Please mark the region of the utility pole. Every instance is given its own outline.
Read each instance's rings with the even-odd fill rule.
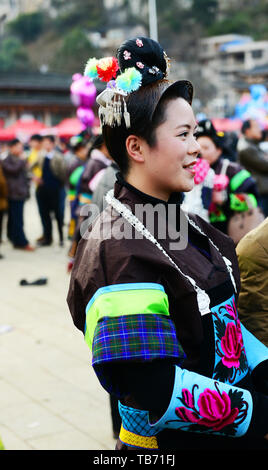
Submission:
[[[158,41],[158,32],[157,19],[156,0],[149,0],[149,28],[150,38],[156,41]]]

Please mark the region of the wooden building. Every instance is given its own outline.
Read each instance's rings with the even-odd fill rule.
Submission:
[[[72,82],[72,76],[50,73],[25,73],[21,74],[17,73],[0,73],[0,122],[4,123],[5,127],[9,126],[24,115],[31,115],[36,119],[42,122],[47,126],[52,126],[56,125],[65,118],[74,117],[76,114],[76,108],[71,101],[70,92],[70,86]],[[98,83],[96,85],[98,90]]]

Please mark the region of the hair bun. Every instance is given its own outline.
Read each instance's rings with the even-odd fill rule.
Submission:
[[[117,57],[119,65],[120,71],[124,72],[127,68],[134,67],[142,74],[142,85],[146,85],[162,79],[167,75],[167,66],[166,55],[159,43],[149,38],[143,37],[126,40],[119,48],[117,52]]]

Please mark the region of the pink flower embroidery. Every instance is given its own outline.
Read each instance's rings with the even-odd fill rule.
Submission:
[[[219,393],[218,391],[214,391],[209,389],[205,389],[203,393],[201,393],[198,400],[199,413],[202,417],[198,423],[208,427],[212,427],[213,431],[218,431],[224,427],[234,422],[239,412],[238,408],[231,409],[231,401],[229,397],[226,392]]]
[[[125,50],[123,53],[123,56],[125,60],[127,60],[131,59],[131,53],[129,51]]]
[[[136,64],[138,68],[143,69],[144,68],[144,64],[140,62],[137,62]]]
[[[224,355],[222,358],[222,362],[226,367],[230,368],[234,367],[239,369],[240,364],[239,360],[241,355],[243,345],[242,340],[241,328],[237,328],[235,324],[230,322],[226,326],[226,330],[224,335],[221,340],[221,347]]]
[[[197,403],[198,403],[199,410],[192,411],[184,407],[179,407],[175,409],[177,416],[184,421],[194,423],[212,428],[214,431],[218,431],[230,424],[234,422],[239,412],[239,408],[231,408],[231,402],[230,398],[226,392],[222,392],[222,394],[215,390],[205,389],[200,395]]]
[[[136,43],[138,47],[142,47],[143,45],[143,44],[142,40],[138,39],[137,38]]]

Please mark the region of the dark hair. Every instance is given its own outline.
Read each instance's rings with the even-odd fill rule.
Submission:
[[[56,140],[54,135],[45,135],[44,134],[43,139],[47,139],[51,141],[53,143],[55,143]]]
[[[40,134],[33,134],[30,138],[29,140],[31,141],[34,140],[40,142],[44,139],[43,138]]]
[[[91,143],[92,143],[91,149],[97,149],[101,147],[104,143],[104,138],[102,134],[97,134],[99,135],[95,136],[91,139]]]
[[[82,148],[85,148],[87,146],[86,142],[82,141],[80,142],[79,142],[75,145],[72,147],[74,152],[76,152]]]
[[[120,125],[113,126],[103,125],[102,131],[106,145],[110,155],[118,165],[123,175],[127,174],[129,167],[129,160],[126,149],[126,140],[129,135],[133,134],[143,138],[151,148],[156,144],[155,137],[155,132],[158,126],[166,120],[166,109],[168,102],[179,97],[184,98],[190,105],[192,101],[193,91],[191,83],[187,81],[179,81],[172,84],[166,79],[167,67],[167,63],[166,56],[162,48],[158,43],[151,39],[145,38],[140,38],[142,46],[137,45],[137,39],[128,40],[119,47],[117,55],[120,71],[124,72],[125,68],[134,67],[142,73],[142,86],[137,90],[127,95],[125,100],[130,117],[130,127],[127,128],[123,118]]]
[[[200,137],[206,137],[210,138],[217,148],[224,150],[226,149],[226,141],[224,133],[221,133],[217,132],[211,120],[207,119],[205,119],[198,122],[198,126],[196,130],[196,134],[195,135],[197,140]]]
[[[19,143],[21,143],[19,139],[15,138],[8,142],[8,146],[11,147],[17,145]]]
[[[244,121],[241,128],[241,131],[244,135],[246,131],[251,128],[251,120],[249,119],[245,121]]]

